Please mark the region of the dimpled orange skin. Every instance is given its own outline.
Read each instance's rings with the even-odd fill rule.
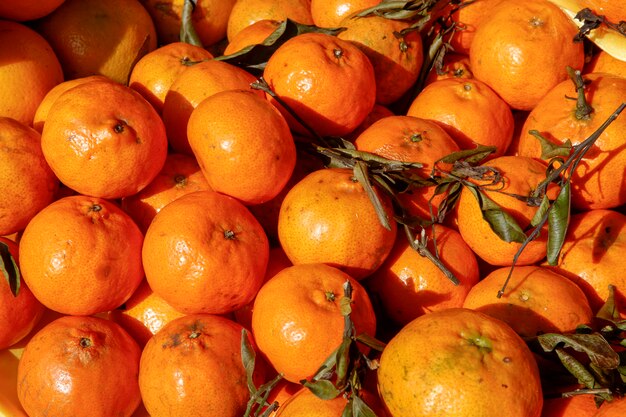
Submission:
[[[289,126],[281,113],[264,98],[249,90],[231,90],[217,93],[199,103],[192,113],[188,121],[187,132],[189,143],[207,181],[212,189],[236,198],[247,205],[264,203],[279,194],[291,176],[296,162],[296,148]]]
[[[496,297],[508,276],[511,269],[507,267],[496,269],[485,277],[469,291],[463,306],[489,315],[505,322],[523,337],[533,337],[541,333],[562,333],[573,332],[580,324],[590,324],[593,314],[587,298],[580,287],[566,277],[546,268],[535,266],[516,266],[513,270],[509,281],[502,297]]]
[[[148,342],[143,351],[140,364],[139,381],[142,398],[147,411],[152,417],[199,416],[207,416],[240,417],[245,412],[249,394],[244,367],[242,363],[241,354],[242,327],[237,323],[222,317],[205,314],[196,314],[182,317],[170,322]]]
[[[192,63],[213,58],[210,52],[200,47],[182,42],[174,42],[163,46],[143,56],[134,66],[131,72],[128,85],[137,91],[153,105],[157,112],[161,113],[166,95],[174,81],[182,72],[191,67]]]
[[[479,279],[479,271],[476,256],[462,239],[459,232],[437,224],[434,231],[427,227],[428,246],[431,253],[438,253],[440,261],[450,270],[459,281],[458,285],[453,284],[433,262],[419,253],[410,246],[407,237],[403,234],[399,234],[393,249],[381,267],[368,278],[364,284],[380,301],[387,317],[400,324],[404,325],[421,315],[445,308],[462,307],[467,294]],[[436,240],[436,249],[432,237]]]
[[[503,0],[495,6],[486,20],[482,22],[476,31],[469,52],[471,67],[475,77],[489,85],[514,109],[530,111],[550,89],[568,77],[566,67],[582,69],[584,62],[584,54],[582,42],[575,43],[573,39],[577,32],[577,27],[565,13],[556,5],[544,0],[526,0],[522,2],[515,0]]]
[[[135,194],[151,182],[163,167],[167,152],[167,140],[163,123],[154,109],[140,94],[128,87],[107,81],[93,80],[79,85],[65,92],[51,106],[42,132],[41,145],[46,160],[59,179],[67,186],[82,194],[111,199]]]
[[[168,153],[164,166],[154,180],[138,193],[125,197],[121,201],[121,208],[130,215],[140,228],[143,233],[145,233],[155,215],[165,206],[176,199],[192,192],[211,189],[196,160],[193,156],[176,153]]]
[[[36,299],[28,287],[23,281],[21,281],[18,295],[14,296],[6,279],[0,279],[0,350],[5,349],[26,337],[39,321],[41,319],[45,309],[41,303]],[[15,262],[18,262],[18,245],[14,242],[4,237],[0,237],[0,245],[6,245]]]
[[[6,117],[0,117],[0,190],[2,190],[2,197],[0,201],[0,236],[7,235],[23,230],[32,217],[54,200],[54,196],[59,186],[59,181],[48,165],[41,150],[39,133],[16,120]]]
[[[477,80],[451,78],[433,82],[423,89],[415,98],[407,111],[407,115],[432,120],[438,123],[459,145],[463,149],[472,149],[479,145],[495,146],[496,150],[490,157],[495,157],[504,155],[512,140],[514,129],[514,120],[512,112],[507,103],[503,100],[486,84]]]
[[[33,417],[56,416],[131,417],[141,402],[138,380],[139,365],[141,350],[135,341],[117,324],[103,318],[80,316],[63,316],[50,323],[36,334],[29,342],[24,350],[18,366],[17,392],[20,402],[28,414]]]
[[[583,76],[586,81],[585,94],[588,103],[594,110],[589,119],[580,119],[575,116],[576,102],[568,97],[576,97],[576,90],[572,80],[567,80],[554,87],[537,105],[530,113],[523,126],[518,147],[520,155],[537,158],[541,156],[540,141],[527,132],[536,130],[552,143],[561,144],[568,140],[574,145],[581,143],[600,127],[623,102],[626,94],[626,78],[609,74],[594,73]],[[624,132],[626,128],[626,117],[620,116],[615,119],[603,132],[582,159],[572,177],[572,205],[579,210],[614,208],[626,203],[626,188],[623,184],[626,179],[624,167],[626,163],[626,147],[624,147]]]
[[[0,81],[2,85],[0,92],[0,116],[13,118],[26,125],[31,124],[38,105],[50,89],[63,81],[63,71],[56,55],[46,39],[26,25],[2,19],[0,23],[0,43],[2,47],[0,51],[0,59],[4,64],[0,69]]]
[[[595,404],[594,395],[590,394],[583,394],[567,397],[545,398],[541,417],[594,417],[598,411],[598,408]]]
[[[343,396],[339,396],[333,399],[325,400],[318,397],[307,388],[303,388],[294,394],[281,406],[276,414],[276,417],[338,417],[342,416],[343,411],[348,401]]]
[[[49,205],[35,216],[27,226],[20,240],[20,265],[23,278],[37,298],[48,308],[65,314],[88,315],[115,309],[128,299],[139,285],[143,277],[141,254],[143,235],[130,217],[113,203],[103,199],[77,195],[62,198]]]
[[[585,65],[583,73],[587,74],[597,72],[607,73],[623,77],[626,76],[626,61],[620,60],[614,57],[607,52],[602,50],[595,54],[589,62]]]
[[[471,192],[464,188],[460,197],[457,208],[457,220],[459,231],[466,242],[476,254],[491,265],[506,266],[511,265],[514,257],[521,244],[517,242],[506,242],[496,235],[482,215],[479,204]],[[494,186],[501,191],[527,197],[546,176],[546,166],[538,160],[516,156],[504,156],[486,161],[483,165],[498,169],[504,179],[504,186]],[[483,192],[516,220],[523,231],[528,227],[538,207],[530,206],[514,197],[492,191],[488,188]],[[538,237],[529,243],[518,258],[517,265],[529,265],[541,260],[546,256],[546,247],[547,233],[541,233]],[[548,193],[551,198],[556,198],[549,187]]]
[[[264,71],[264,77],[271,89],[306,123],[320,135],[344,135],[356,129],[374,107],[376,96],[376,84],[373,66],[365,54],[353,44],[330,35],[318,33],[306,33],[290,39],[279,47],[268,61]],[[299,133],[310,134],[289,115],[287,111],[277,104],[293,130]]]
[[[196,313],[224,314],[242,307],[252,300],[262,283],[269,257],[269,242],[262,227],[245,206],[234,198],[212,191],[198,191],[181,197],[166,206],[157,214],[146,232],[142,255],[147,280],[154,292],[177,310],[187,314]]]
[[[338,25],[347,29],[339,34],[338,38],[352,42],[366,54],[372,63],[374,70],[376,85],[376,102],[385,105],[390,105],[402,97],[418,79],[423,62],[423,47],[421,38],[417,31],[411,31],[403,36],[397,36],[401,31],[407,29],[410,25],[409,23],[390,19],[380,16],[367,16],[369,17],[357,18],[347,17]]]
[[[417,415],[427,417],[457,417],[473,415],[480,409],[480,416],[501,416],[504,409],[509,417],[540,417],[543,401],[542,390],[537,363],[524,341],[505,323],[481,313],[466,309],[451,308],[421,316],[407,325],[390,340],[382,354],[378,371],[378,386],[381,397],[391,415],[395,417],[413,417]]]
[[[580,4],[581,9],[587,7],[599,15],[604,15],[611,23],[617,24],[621,21],[626,21],[626,11],[623,3],[619,0],[580,0],[581,6]]]
[[[28,21],[40,18],[50,13],[62,4],[66,0],[5,0],[0,5],[0,18],[17,21]]]
[[[626,317],[626,277],[623,273],[624,255],[626,248],[626,215],[613,210],[591,210],[572,215],[564,243],[555,267],[557,271],[567,276],[579,285],[586,294],[594,311],[600,308],[609,296],[609,285],[614,285],[616,289],[616,303],[623,317]]]
[[[397,226],[394,218],[390,199],[380,191],[376,191],[388,216],[390,229],[386,229],[381,223],[367,194],[362,185],[354,178],[352,169],[335,168],[325,169],[312,172],[291,188],[285,197],[280,209],[278,221],[278,235],[281,245],[293,264],[316,263],[325,263],[341,269],[357,279],[361,279],[373,272],[380,266],[391,250],[397,233]]]
[[[93,75],[64,81],[58,84],[49,91],[44,97],[37,108],[33,121],[33,128],[41,134],[51,106],[61,94],[74,87],[87,82],[95,80],[107,81],[114,82],[103,75]]]
[[[289,381],[297,383],[306,378],[311,378],[327,358],[342,342],[344,326],[344,318],[341,313],[340,304],[344,292],[343,285],[349,281],[353,289],[351,318],[355,326],[357,335],[364,333],[374,336],[376,329],[376,318],[368,294],[360,284],[347,274],[333,267],[323,264],[302,264],[285,268],[264,284],[258,292],[253,308],[252,319],[252,330],[259,348],[271,365]]]

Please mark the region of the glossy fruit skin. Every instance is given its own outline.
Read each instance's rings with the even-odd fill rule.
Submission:
[[[583,291],[571,280],[549,269],[537,266],[516,266],[513,270],[505,292],[499,299],[496,295],[509,275],[510,267],[499,268],[490,273],[470,290],[464,302],[463,307],[482,312],[505,322],[523,337],[531,337],[545,333],[564,333],[575,332],[577,325],[591,324],[593,312]]]
[[[240,417],[245,411],[249,395],[246,379],[246,375],[241,358],[242,327],[238,324],[219,316],[200,314],[184,316],[170,322],[148,342],[142,353],[139,372],[139,383],[144,404],[149,414],[154,417],[200,416],[217,415],[228,417]]]
[[[36,334],[27,344],[18,366],[18,398],[29,416],[91,416],[100,417],[121,416],[130,417],[139,405],[141,401],[138,382],[139,363],[141,351],[136,342],[117,324],[101,318],[82,316],[63,316],[50,323]]]
[[[544,0],[526,0],[522,2],[511,0],[504,0],[497,4],[490,13],[488,19],[480,24],[474,35],[469,52],[472,71],[476,78],[486,83],[492,88],[514,109],[530,111],[544,95],[554,86],[567,78],[566,65],[576,69],[582,69],[584,62],[584,53],[582,43],[574,43],[573,39],[577,32],[576,26],[558,6]]]
[[[342,343],[344,320],[340,310],[340,301],[344,293],[343,285],[349,281],[353,288],[351,318],[355,326],[357,334],[366,333],[371,335],[376,333],[376,318],[367,292],[354,278],[336,268],[323,264],[316,263],[296,265],[282,269],[259,290],[253,307],[252,318],[252,330],[259,348],[271,365],[289,381],[297,383],[304,379],[311,378],[326,359]],[[304,356],[308,361],[301,361]]]
[[[340,27],[342,20],[355,13],[378,4],[382,1],[380,0],[311,0],[311,15],[316,26],[329,28]]]
[[[187,134],[191,148],[211,188],[221,193],[232,196],[247,205],[261,204],[271,199],[280,193],[292,174],[296,161],[296,147],[288,125],[281,113],[264,98],[248,90],[231,90],[217,93],[203,100],[192,112],[187,127]]]
[[[81,84],[67,91],[52,104],[42,131],[41,146],[46,160],[59,179],[67,186],[82,194],[111,199],[119,198],[137,193],[152,181],[162,168],[167,154],[167,140],[163,123],[154,109],[140,94],[128,87],[105,80],[93,80]]]
[[[481,416],[500,416],[505,408],[507,415],[523,417],[540,417],[543,402],[542,391],[537,363],[524,341],[506,324],[483,314],[466,309],[451,308],[421,316],[407,325],[390,340],[382,354],[378,371],[378,387],[382,398],[391,415],[395,417],[424,416],[469,416],[480,410]]]
[[[142,257],[147,279],[153,291],[178,311],[188,314],[200,313],[225,314],[242,307],[252,300],[262,283],[269,257],[269,242],[261,226],[245,206],[234,198],[212,191],[198,191],[181,197],[166,206],[157,214],[147,230],[142,251]]]
[[[584,94],[593,111],[589,117],[577,117],[576,112],[576,101],[566,98],[576,96],[575,84],[570,80],[563,81],[548,92],[530,113],[523,126],[519,144],[519,154],[526,157],[541,158],[541,148],[539,140],[527,132],[535,130],[550,142],[559,145],[568,140],[574,145],[580,144],[595,132],[623,102],[626,91],[626,77],[600,73],[593,73],[583,76],[585,84]],[[582,159],[572,176],[572,206],[578,210],[603,209],[614,208],[626,203],[626,189],[623,185],[626,177],[623,167],[626,162],[626,150],[623,145],[623,132],[626,127],[626,118],[618,117],[605,129]]]
[[[388,197],[381,192],[377,191],[389,219],[390,228],[386,229],[381,223],[370,200],[361,184],[355,179],[352,170],[340,168],[318,170],[309,174],[292,187],[285,197],[281,206],[278,221],[278,234],[280,242],[288,257],[293,264],[316,263],[326,263],[343,270],[356,279],[361,279],[370,274],[380,266],[392,248],[397,232],[397,225],[393,219],[391,203]]]
[[[89,315],[114,309],[127,300],[139,285],[143,277],[143,268],[141,262],[141,251],[143,236],[131,218],[113,203],[107,200],[79,195],[59,199],[42,210],[30,221],[20,240],[20,264],[23,277],[37,298],[48,308],[68,315]]]
[[[375,78],[373,66],[365,54],[353,44],[330,35],[319,33],[306,33],[290,39],[281,45],[268,61],[264,71],[264,77],[270,88],[306,123],[320,135],[343,135],[351,132],[363,121],[374,105],[376,97]],[[301,134],[310,135],[281,105],[276,104],[289,123],[291,128]]]
[[[42,209],[52,202],[59,185],[59,181],[47,163],[41,150],[39,133],[26,125],[8,117],[0,117],[0,186],[3,196],[0,202],[0,236],[22,231],[31,219]]]

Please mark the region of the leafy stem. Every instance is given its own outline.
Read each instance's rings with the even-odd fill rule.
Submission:
[[[20,270],[15,259],[10,252],[9,247],[6,243],[0,241],[0,271],[6,280],[14,297],[18,296],[20,288],[21,278]]]

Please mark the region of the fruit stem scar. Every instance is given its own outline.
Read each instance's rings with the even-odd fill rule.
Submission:
[[[199,337],[201,333],[198,331],[192,331],[194,332],[190,333],[189,338],[191,339],[195,339]]]
[[[235,232],[231,230],[225,230],[224,232],[224,236],[226,239],[233,240],[235,239]]]
[[[122,122],[117,122],[119,123],[116,123],[113,129],[114,129],[114,132],[119,134],[123,132],[124,132],[124,124],[120,123]]]
[[[327,301],[335,301],[336,297],[335,293],[331,291],[326,291],[325,294]]]
[[[89,210],[93,212],[98,212],[102,210],[102,206],[98,204],[93,204],[90,208]]]
[[[187,178],[185,175],[181,174],[177,174],[174,178],[175,185],[178,187],[185,186],[187,183]]]
[[[333,48],[333,53],[336,59],[338,59],[342,58],[343,54],[343,51],[340,49],[339,48],[335,48],[334,50]]]
[[[86,337],[82,337],[79,342],[80,346],[84,348],[88,348],[92,346],[92,343],[90,339]]]

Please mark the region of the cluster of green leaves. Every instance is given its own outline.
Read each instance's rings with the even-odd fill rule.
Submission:
[[[605,401],[611,401],[616,397],[626,395],[626,336],[626,320],[622,320],[616,307],[614,287],[610,287],[610,294],[605,304],[598,312],[592,324],[579,326],[573,334],[560,334],[554,333],[544,334],[528,340],[529,347],[549,360],[558,361],[569,374],[573,383],[581,384],[584,388],[573,391],[562,393],[563,397],[582,394],[594,394],[598,405]],[[579,352],[584,356],[574,353]]]
[[[624,36],[626,36],[626,22],[611,22],[602,15],[596,15],[590,8],[584,8],[576,13],[574,18],[582,23],[578,33],[574,38],[575,41],[581,41],[592,31],[603,25],[614,30]]]
[[[361,343],[366,345],[375,351],[382,351],[384,347],[383,343],[366,334],[357,335],[352,321],[350,317],[352,310],[352,286],[347,280],[343,286],[344,294],[340,300],[341,313],[344,318],[344,329],[342,342],[327,358],[312,378],[300,381],[300,383],[318,397],[325,400],[330,400],[343,395],[348,401],[341,417],[376,417],[374,411],[364,402],[359,393],[362,387],[362,382],[366,372],[377,368],[377,362],[361,352],[357,344]],[[248,386],[251,395],[244,417],[266,417],[279,406],[276,402],[271,404],[267,401],[271,391],[282,378],[281,374],[257,388],[253,381],[253,376],[255,364],[255,354],[247,336],[247,332],[243,329],[241,350],[243,363],[247,374]]]

